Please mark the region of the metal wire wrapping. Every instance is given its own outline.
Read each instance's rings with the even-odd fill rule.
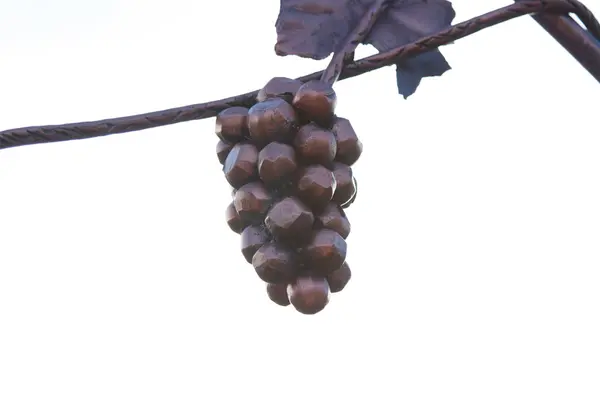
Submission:
[[[521,16],[539,13],[568,14],[573,13],[579,18],[590,34],[600,42],[600,24],[589,9],[577,0],[536,0],[534,1],[522,1],[465,21],[435,34],[424,37],[412,43],[353,62],[340,64],[348,57],[334,56],[327,70],[317,72],[298,78],[302,82],[321,79],[334,82],[339,74],[339,80],[348,79],[432,50],[485,29]],[[222,110],[235,106],[251,107],[256,101],[257,90],[224,99],[147,113],[96,121],[20,128],[7,130],[0,132],[0,149],[26,145],[84,139],[141,130],[184,122],[214,117]],[[349,38],[349,47],[358,45],[357,40],[372,23],[372,18],[377,18],[377,11],[371,8],[355,32],[358,36]],[[385,6],[386,1],[378,1],[379,6]],[[349,52],[344,49],[343,56],[347,56]]]

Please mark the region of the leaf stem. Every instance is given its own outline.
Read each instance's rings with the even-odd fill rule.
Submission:
[[[338,79],[345,65],[349,64],[348,60],[350,56],[368,35],[378,18],[387,8],[390,3],[390,0],[377,0],[367,11],[362,17],[357,26],[349,34],[345,39],[343,46],[334,53],[331,60],[321,77],[321,81],[333,85]]]

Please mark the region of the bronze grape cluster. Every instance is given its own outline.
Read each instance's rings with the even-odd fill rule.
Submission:
[[[331,293],[342,291],[351,278],[351,271],[346,260],[347,246],[346,239],[350,232],[350,225],[344,210],[356,199],[357,185],[351,166],[360,158],[362,145],[349,121],[334,114],[337,97],[331,85],[320,81],[301,82],[297,80],[278,77],[270,80],[258,93],[255,104],[251,108],[233,107],[224,110],[216,117],[217,153],[227,181],[233,187],[232,200],[226,210],[227,223],[232,230],[241,235],[243,258],[252,264],[257,274],[265,282],[267,295],[275,303],[282,306],[293,305],[295,309],[304,314],[316,314],[326,307]]]

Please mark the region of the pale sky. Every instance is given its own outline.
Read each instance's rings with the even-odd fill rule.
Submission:
[[[339,115],[351,120],[365,147],[355,168],[360,194],[347,213],[352,224],[347,259],[354,273],[351,283],[317,316],[305,316],[270,303],[258,278],[239,252],[239,237],[227,228],[223,214],[231,195],[215,153],[214,119],[88,140],[28,146],[0,151],[0,399],[7,400],[155,400],[254,398],[286,400],[363,398],[420,400],[461,399],[600,399],[600,145],[598,108],[600,85],[531,18],[522,17],[441,48],[453,69],[440,78],[428,78],[408,101],[396,93],[394,68],[386,68],[336,84]],[[173,0],[162,2],[135,0],[74,1],[3,0],[0,10],[0,129],[101,119],[213,100],[260,88],[273,76],[295,77],[323,68],[327,62],[277,57],[273,51],[278,2]],[[459,22],[510,2],[454,0]],[[585,2],[599,16],[599,0]],[[373,51],[360,48],[359,58]]]

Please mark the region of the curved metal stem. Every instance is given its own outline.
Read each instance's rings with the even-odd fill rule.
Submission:
[[[543,28],[560,44],[600,83],[600,43],[588,32],[584,29],[572,18],[567,15],[536,14],[531,17]],[[522,0],[515,0],[517,2]]]

